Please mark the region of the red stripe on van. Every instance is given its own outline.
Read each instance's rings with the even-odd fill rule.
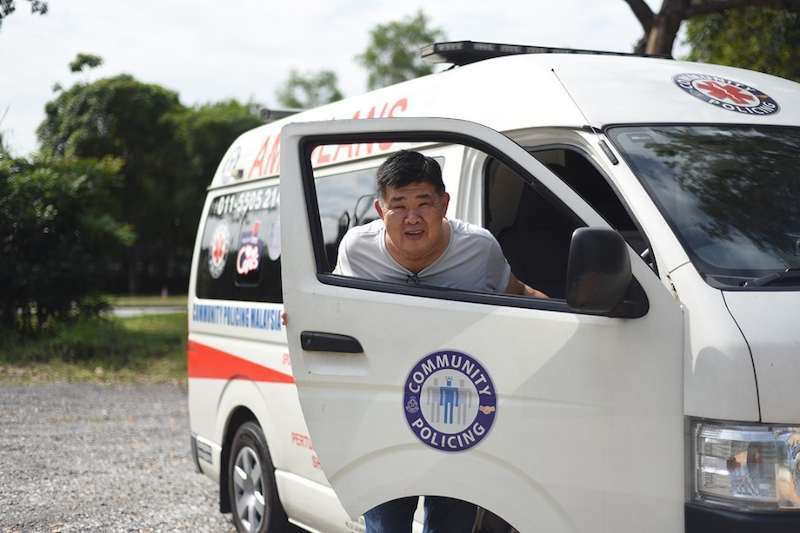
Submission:
[[[187,344],[187,372],[189,378],[225,379],[225,380],[240,379],[276,383],[295,383],[292,376],[260,365],[217,349],[190,340]]]

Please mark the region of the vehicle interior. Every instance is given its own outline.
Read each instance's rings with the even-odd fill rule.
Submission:
[[[528,285],[540,290],[552,298],[565,298],[565,283],[570,243],[573,231],[583,224],[570,213],[566,212],[510,169],[496,160],[489,160],[485,166],[485,225],[497,238],[516,277]],[[534,156],[556,174],[592,206],[621,234],[637,253],[642,254],[647,248],[645,240],[623,205],[603,175],[583,154],[572,149],[556,147],[532,152]]]

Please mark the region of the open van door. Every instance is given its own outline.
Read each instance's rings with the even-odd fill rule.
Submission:
[[[354,154],[364,142],[387,154],[404,145],[435,156],[441,148],[446,176],[458,176],[458,201],[452,202],[450,216],[456,216],[467,195],[481,195],[481,161],[489,158],[503,163],[530,186],[534,185],[585,226],[608,227],[605,221],[561,180],[510,138],[478,124],[448,119],[401,118],[288,124],[281,133],[281,229],[283,286],[291,362],[306,422],[325,474],[348,512],[355,517],[382,502],[410,495],[444,495],[471,501],[497,514],[520,531],[677,531],[683,528],[684,481],[682,311],[653,271],[628,247],[638,314],[574,311],[565,300],[471,293],[412,284],[400,285],[334,275],[331,250],[337,244],[325,228],[331,215],[318,207],[330,196],[345,193],[341,188],[319,189],[332,169],[318,166],[323,154]],[[356,218],[351,213],[338,218],[342,230]],[[447,148],[462,147],[448,160]]]

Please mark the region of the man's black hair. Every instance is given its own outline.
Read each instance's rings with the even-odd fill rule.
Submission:
[[[376,174],[378,199],[382,201],[385,197],[388,187],[399,188],[418,183],[431,183],[440,197],[444,197],[445,189],[440,164],[434,159],[414,151],[401,150],[387,158],[378,169]]]

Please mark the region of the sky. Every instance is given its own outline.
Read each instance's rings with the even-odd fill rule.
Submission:
[[[630,52],[642,33],[641,26],[624,0],[360,0],[50,0],[47,15],[32,15],[27,0],[17,0],[17,11],[3,21],[0,31],[0,131],[13,156],[28,156],[38,148],[35,131],[44,118],[45,104],[56,96],[52,89],[57,83],[64,87],[125,73],[142,82],[156,84],[177,92],[183,105],[194,106],[231,99],[277,108],[276,91],[287,81],[293,69],[304,75],[332,69],[338,76],[339,88],[347,98],[366,92],[367,73],[354,59],[369,46],[370,33],[377,25],[412,17],[421,9],[428,18],[430,27],[443,30],[448,40],[465,40]],[[69,72],[68,64],[80,53],[100,56],[105,61],[101,67],[77,74]],[[648,0],[655,12],[662,0]]]

